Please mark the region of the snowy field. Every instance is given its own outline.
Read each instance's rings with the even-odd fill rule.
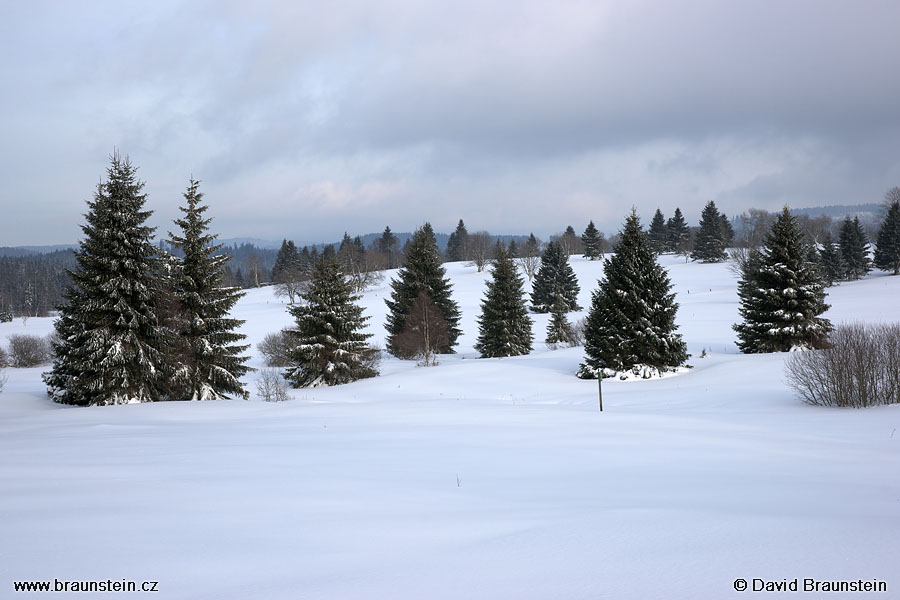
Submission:
[[[653,381],[604,381],[604,412],[597,411],[597,383],[574,378],[583,349],[549,350],[540,342],[529,357],[478,360],[473,348],[486,274],[459,263],[447,265],[463,315],[459,352],[429,369],[387,357],[378,378],[334,388],[292,391],[291,402],[236,401],[73,408],[50,403],[40,379],[43,368],[5,370],[9,380],[0,398],[0,598],[14,597],[12,581],[158,581],[160,599],[336,599],[355,598],[598,599],[712,599],[744,596],[733,589],[735,579],[883,580],[889,592],[854,596],[900,598],[900,405],[860,410],[811,407],[796,400],[784,381],[784,355],[739,355],[730,325],[738,320],[735,277],[722,265],[685,264],[681,258],[664,257],[678,295],[680,328],[692,355],[690,372]],[[900,278],[880,274],[829,289],[832,321],[900,321]],[[252,344],[292,321],[270,288],[250,291],[235,309]],[[363,298],[371,332],[383,346],[388,280]],[[586,310],[602,264],[573,259]],[[50,318],[0,324],[0,344],[11,333],[47,334]],[[544,339],[548,315],[534,315],[536,339]],[[254,347],[252,366],[263,366]]]

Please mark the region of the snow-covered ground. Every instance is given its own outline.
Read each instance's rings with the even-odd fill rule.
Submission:
[[[604,381],[604,412],[597,411],[597,382],[574,378],[583,349],[549,350],[540,342],[529,357],[479,360],[472,348],[486,274],[460,263],[447,265],[463,315],[459,352],[432,368],[386,358],[381,377],[334,388],[292,391],[291,402],[232,401],[75,408],[53,405],[45,395],[39,369],[6,369],[9,380],[0,398],[0,597],[13,597],[12,581],[158,580],[158,598],[246,599],[423,598],[697,599],[733,597],[735,579],[760,579],[879,580],[888,584],[887,598],[900,596],[900,406],[848,411],[803,405],[784,382],[784,355],[739,355],[730,325],[737,321],[736,281],[723,265],[684,264],[683,259],[663,256],[678,294],[680,328],[693,355],[690,372],[657,381]],[[900,321],[900,277],[877,276],[829,289],[832,321]],[[252,344],[292,321],[269,288],[250,291],[235,310]],[[383,345],[388,280],[363,298],[371,332]],[[573,259],[586,310],[602,264]],[[49,333],[50,319],[0,324],[0,344],[12,332]],[[536,338],[543,340],[548,315],[534,315]],[[254,348],[253,366],[263,366]]]

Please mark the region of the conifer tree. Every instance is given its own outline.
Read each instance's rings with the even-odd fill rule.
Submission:
[[[669,218],[666,225],[667,231],[667,252],[682,254],[687,252],[690,242],[690,229],[684,218],[680,208],[676,208],[673,217]]]
[[[590,260],[596,260],[603,257],[602,239],[599,232],[591,219],[581,238],[584,252],[584,257]]]
[[[436,306],[447,323],[447,342],[437,348],[439,353],[451,353],[461,332],[459,328],[460,313],[458,305],[451,297],[451,285],[441,264],[440,255],[431,225],[427,223],[415,232],[407,247],[405,263],[391,283],[392,290],[391,297],[385,301],[389,310],[385,327],[388,333],[387,348],[392,354],[406,358],[412,358],[393,342],[395,337],[401,334],[407,325],[407,321],[414,304],[423,292],[428,296],[428,300]]]
[[[460,219],[455,231],[451,233],[448,239],[446,254],[446,258],[448,262],[452,262],[469,260],[468,245],[468,233],[465,225],[462,219]]]
[[[778,216],[764,242],[764,247],[747,262],[738,285],[742,323],[733,326],[739,339],[738,346],[743,353],[783,352],[795,347],[821,348],[831,328],[830,321],[819,316],[829,308],[825,301],[824,282],[815,264],[809,262],[803,235],[787,206]]]
[[[657,254],[661,254],[665,252],[669,249],[669,231],[666,226],[666,222],[663,214],[659,208],[657,208],[649,228],[648,236],[651,247]]]
[[[845,274],[846,279],[855,280],[862,277],[871,270],[871,264],[868,254],[868,240],[857,215],[852,221],[848,216],[841,226],[839,237],[839,244],[842,258],[846,269]]]
[[[492,280],[488,282],[485,297],[481,304],[482,312],[478,319],[479,334],[474,347],[483,357],[498,357],[528,354],[532,348],[532,329],[524,299],[523,282],[509,253],[498,240],[495,252],[496,256],[491,269]]]
[[[584,335],[586,356],[578,374],[580,378],[593,379],[603,370],[619,372],[628,370],[649,368],[662,372],[681,365],[687,358],[686,346],[680,335],[676,333],[675,317],[678,306],[666,271],[659,265],[646,233],[642,229],[635,210],[626,220],[616,253],[604,262],[604,277],[592,295],[592,304],[586,321]]]
[[[197,190],[200,182],[192,179],[184,196],[188,206],[180,208],[185,217],[174,221],[181,229],[181,235],[170,233],[169,243],[183,253],[183,258],[178,259],[172,278],[175,304],[174,318],[168,325],[174,337],[174,348],[169,348],[178,361],[170,381],[173,399],[208,400],[235,397],[249,397],[239,378],[246,374],[250,368],[244,364],[250,357],[241,355],[250,347],[239,343],[245,339],[245,335],[235,332],[245,321],[227,317],[235,304],[244,294],[233,288],[223,287],[224,269],[230,257],[219,253],[223,245],[214,243],[217,236],[207,233],[211,218],[203,218],[208,206],[201,204],[203,194]]]
[[[507,251],[510,257],[510,258],[514,259],[519,257],[518,245],[514,239],[511,239]]]
[[[292,306],[288,309],[296,321],[295,328],[287,330],[293,344],[290,354],[292,365],[286,370],[285,377],[296,388],[338,385],[377,375],[377,371],[372,367],[374,350],[368,347],[366,340],[372,335],[360,332],[368,318],[362,315],[362,309],[357,303],[359,296],[354,295],[350,284],[345,278],[336,259],[320,259],[314,266],[309,287],[302,294],[304,303]]]
[[[377,245],[378,249],[386,255],[387,259],[387,268],[392,269],[396,267],[396,248],[398,241],[397,237],[392,233],[389,226],[386,227],[382,235],[378,240]]]
[[[826,233],[819,251],[818,261],[821,274],[825,283],[830,286],[836,282],[842,280],[846,271],[839,249],[832,239],[830,233]]]
[[[724,261],[727,257],[725,251],[726,243],[722,225],[722,217],[713,201],[708,201],[701,214],[701,218],[691,258],[706,263]]]
[[[735,232],[731,222],[724,213],[720,213],[721,227],[720,227],[722,234],[725,249],[731,247],[735,237]]]
[[[891,271],[894,276],[900,274],[900,188],[893,188],[892,190],[897,198],[890,203],[885,217],[878,232],[874,257],[875,267],[885,271]]]
[[[541,258],[541,265],[534,278],[533,289],[531,296],[533,311],[539,313],[549,313],[555,298],[556,293],[562,293],[568,310],[575,311],[581,308],[577,304],[577,297],[580,290],[577,278],[560,244],[556,242],[550,241]]]
[[[164,340],[157,322],[158,286],[156,280],[160,265],[156,248],[150,240],[154,229],[144,224],[152,212],[143,209],[147,197],[143,192],[144,183],[136,179],[136,167],[116,152],[107,171],[107,181],[99,184],[92,200],[88,202],[87,224],[81,227],[85,236],[77,253],[78,268],[71,273],[72,283],[55,326],[58,336],[53,348],[55,356],[52,370],[43,376],[51,397],[58,402],[81,405],[106,405],[163,400],[163,383],[168,374],[162,351]]]
[[[550,312],[551,317],[547,327],[545,343],[554,348],[557,344],[568,343],[573,337],[572,327],[566,316],[567,308],[564,296],[558,290],[554,297],[554,301],[551,307]]]
[[[284,280],[286,276],[291,276],[291,271],[299,272],[300,268],[299,264],[300,260],[299,253],[294,242],[289,240],[283,239],[283,243],[276,256],[276,259],[272,271],[272,280],[276,283],[280,283]]]

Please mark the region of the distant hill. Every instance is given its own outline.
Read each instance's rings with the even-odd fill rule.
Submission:
[[[836,219],[843,219],[848,216],[850,217],[859,216],[862,221],[866,217],[870,217],[876,219],[880,219],[883,214],[883,205],[875,203],[866,203],[868,204],[850,205],[833,205],[816,207],[800,208],[792,208],[791,213],[799,215],[807,215],[811,217],[826,216]]]
[[[62,250],[73,250],[79,247],[75,244],[64,244],[60,245],[34,246],[0,247],[0,256],[17,257],[38,255],[41,254],[46,254]]]

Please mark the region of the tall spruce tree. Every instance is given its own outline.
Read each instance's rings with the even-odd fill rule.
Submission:
[[[690,243],[690,229],[686,222],[680,209],[676,207],[673,217],[669,218],[666,225],[667,231],[667,242],[666,251],[679,254],[683,254],[688,251]]]
[[[726,242],[726,235],[722,226],[723,219],[714,202],[709,200],[701,214],[701,218],[691,258],[705,263],[720,262],[728,258],[725,252]]]
[[[56,324],[57,341],[53,343],[54,359],[52,370],[43,376],[49,393],[57,402],[81,405],[107,405],[164,400],[164,382],[170,371],[162,351],[165,340],[157,322],[158,290],[157,277],[160,266],[157,251],[151,240],[154,229],[144,224],[152,212],[143,209],[147,197],[143,192],[144,183],[137,179],[135,166],[116,152],[112,155],[106,181],[99,184],[92,200],[88,202],[87,224],[82,226],[84,236],[77,254],[78,268],[71,273],[72,283]]]
[[[392,269],[397,266],[396,253],[396,248],[398,243],[398,239],[391,231],[389,226],[386,227],[382,235],[377,241],[377,248],[384,253],[387,259],[387,268]]]
[[[448,239],[446,254],[446,258],[448,262],[452,262],[469,260],[468,245],[468,233],[465,225],[462,219],[460,219],[455,231],[451,233]]]
[[[576,301],[580,289],[576,275],[568,261],[568,257],[558,242],[550,241],[541,258],[541,265],[536,274],[534,279],[531,297],[533,311],[539,313],[549,313],[557,293],[562,293],[568,310],[572,311],[581,310]]]
[[[287,278],[294,278],[298,277],[301,270],[299,253],[294,242],[289,240],[283,239],[283,243],[276,256],[276,259],[272,271],[272,280],[276,283],[281,283]]]
[[[597,260],[603,257],[602,237],[591,219],[581,238],[583,247],[584,257],[590,260]]]
[[[285,377],[294,387],[312,387],[338,385],[377,375],[377,371],[372,367],[374,350],[368,347],[366,340],[372,335],[360,332],[368,318],[362,315],[363,310],[357,303],[359,296],[354,295],[352,285],[346,280],[336,259],[320,259],[314,266],[309,287],[301,295],[305,302],[288,308],[296,322],[295,327],[287,330],[293,345],[290,355],[292,365],[286,370]]]
[[[668,275],[663,267],[659,265],[646,233],[642,230],[638,216],[634,210],[626,220],[616,253],[604,262],[604,277],[592,295],[592,301],[584,332],[586,358],[577,376],[588,379],[596,378],[600,372],[620,372],[637,369],[647,374],[649,369],[663,372],[681,365],[687,360],[686,346],[680,335],[676,333],[675,316],[678,308]]]
[[[170,233],[169,243],[183,253],[183,258],[176,259],[176,267],[172,275],[172,286],[175,303],[172,322],[167,324],[174,338],[174,347],[169,348],[178,361],[170,381],[173,399],[194,400],[212,400],[235,396],[247,399],[249,395],[239,379],[250,370],[245,364],[250,358],[242,354],[250,347],[239,343],[247,337],[236,331],[245,321],[227,317],[235,304],[244,294],[235,289],[223,286],[225,266],[231,257],[219,253],[223,245],[213,243],[218,236],[207,233],[211,218],[203,218],[208,206],[201,203],[204,194],[198,191],[199,181],[191,179],[184,197],[188,206],[180,208],[185,217],[174,221],[181,229],[181,235]]]
[[[440,255],[431,225],[427,223],[415,232],[406,250],[405,264],[399,271],[396,279],[391,280],[392,293],[391,298],[385,300],[389,312],[385,326],[388,333],[387,350],[396,356],[409,357],[394,341],[396,337],[402,334],[407,325],[407,319],[415,303],[423,292],[439,310],[446,321],[448,330],[447,341],[437,348],[439,353],[451,353],[461,332],[459,328],[460,313],[458,305],[451,297],[452,287],[441,264]]]
[[[669,232],[666,226],[666,222],[663,214],[659,208],[657,208],[649,228],[648,236],[651,247],[657,254],[661,254],[667,251],[669,247]]]
[[[846,269],[845,274],[846,279],[855,280],[862,277],[871,270],[871,262],[868,255],[868,240],[857,215],[852,221],[848,216],[844,221],[839,232],[839,244],[842,258]]]
[[[830,286],[843,279],[846,271],[839,249],[833,240],[830,233],[826,233],[823,239],[821,247],[819,250],[818,260],[820,272],[826,284]]]
[[[822,347],[831,328],[830,321],[819,316],[829,308],[825,301],[824,282],[817,266],[808,260],[807,247],[795,219],[786,207],[778,216],[764,242],[764,247],[746,263],[738,287],[740,305],[739,312],[743,319],[742,323],[733,326],[739,339],[738,348],[745,353],[785,352],[795,347],[817,348]]]
[[[891,271],[894,276],[900,274],[900,188],[893,188],[894,195],[898,198],[890,202],[886,215],[879,229],[876,242],[876,248],[874,256],[875,267],[885,271]]]
[[[495,252],[496,256],[491,269],[492,280],[488,282],[485,297],[481,304],[482,312],[478,318],[479,334],[474,347],[483,357],[501,357],[528,354],[532,349],[532,325],[524,300],[523,282],[509,253],[498,240]]]

